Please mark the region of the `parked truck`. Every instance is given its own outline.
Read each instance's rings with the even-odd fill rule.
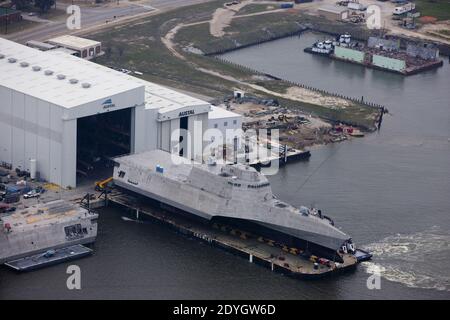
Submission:
[[[350,3],[349,1],[347,5],[348,9],[362,11],[366,10],[367,7],[364,5],[360,3],[355,1],[351,1]]]
[[[14,193],[8,193],[4,196],[4,200],[3,201],[7,204],[15,203],[20,201],[20,195],[22,195],[18,192]]]
[[[411,11],[415,9],[415,4],[413,3],[407,3],[401,6],[395,7],[393,13],[395,15],[401,15]]]

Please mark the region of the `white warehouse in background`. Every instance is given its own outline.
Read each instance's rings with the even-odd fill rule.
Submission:
[[[101,46],[101,42],[75,36],[69,35],[66,35],[54,38],[45,41],[48,43],[56,46],[74,51],[76,56],[89,60],[99,55],[103,54]]]
[[[237,139],[237,146],[240,147],[241,143],[242,136],[239,134],[234,134],[230,135],[231,132],[240,132],[236,130],[242,129],[242,115],[233,112],[220,107],[215,106],[211,106],[211,111],[208,116],[208,129],[216,129],[220,130],[226,144],[232,146],[234,145],[234,140]],[[226,134],[228,129],[228,135]]]
[[[194,137],[201,136],[207,128],[208,114],[211,104],[164,87],[135,78],[97,64],[53,50],[44,52],[0,38],[0,160],[22,170],[37,171],[41,179],[66,187],[76,187],[77,178],[87,173],[102,156],[109,158],[120,155],[156,149],[171,150],[170,136],[174,130],[182,128],[198,130],[190,142],[181,136],[174,140],[185,142],[183,155],[189,155],[193,159],[202,155],[202,149],[193,146],[197,144],[202,145],[202,140],[194,141]]]

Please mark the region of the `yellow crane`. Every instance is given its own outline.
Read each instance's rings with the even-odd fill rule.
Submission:
[[[104,180],[100,181],[99,181],[95,183],[95,190],[99,191],[103,191],[108,184],[113,180],[113,177],[110,177]]]

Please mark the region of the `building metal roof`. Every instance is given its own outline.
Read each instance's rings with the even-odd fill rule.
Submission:
[[[143,86],[139,83],[124,79],[119,72],[85,60],[60,52],[50,50],[44,52],[4,39],[0,38],[0,85],[47,102],[66,108],[71,108]],[[71,83],[70,79],[76,79],[78,83]]]
[[[321,7],[317,10],[322,11],[329,12],[333,13],[340,14],[349,10],[348,9],[347,7],[342,7],[331,5],[325,5]]]
[[[58,37],[47,40],[47,42],[58,45],[66,47],[74,48],[79,49],[83,49],[96,46],[101,44],[100,42],[88,39],[70,35],[65,35]]]
[[[77,53],[78,53],[78,51],[70,49],[63,47],[56,47],[58,48],[50,49],[55,52],[55,51],[60,52],[71,55],[73,55]]]
[[[210,104],[201,100],[154,83],[149,82],[103,66],[65,53],[57,50],[52,50],[43,52],[5,39],[0,38],[0,85],[11,89],[66,108],[71,108],[94,101],[109,97],[116,94],[141,87],[145,88],[145,101],[146,109],[159,109],[160,113],[171,112],[181,108],[192,107],[209,108]],[[77,79],[78,83],[71,83],[70,79]],[[58,75],[64,75],[65,79],[58,79]],[[83,83],[88,83],[90,87],[84,88]],[[40,67],[39,71],[34,71],[33,67]],[[21,66],[22,62],[28,63],[26,67]],[[8,60],[15,59],[13,63]],[[54,72],[47,75],[48,71]]]
[[[31,41],[27,41],[26,45],[29,47],[35,48],[43,51],[50,50],[57,48],[57,47],[58,46],[47,43],[33,40],[29,40]]]
[[[230,111],[220,107],[212,106],[211,108],[211,112],[209,113],[208,118],[212,120],[218,119],[231,118],[242,117],[241,115]]]

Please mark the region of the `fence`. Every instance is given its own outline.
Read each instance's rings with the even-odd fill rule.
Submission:
[[[386,107],[380,104],[374,103],[369,101],[365,101],[363,97],[358,99],[358,98],[346,96],[335,92],[331,92],[308,85],[301,83],[283,79],[277,77],[270,74],[264,73],[246,66],[241,65],[222,58],[217,56],[210,56],[210,58],[214,59],[222,63],[225,63],[243,71],[252,73],[257,75],[261,75],[269,78],[275,80],[281,81],[290,85],[295,86],[316,92],[321,94],[343,99],[369,107],[375,108],[379,109],[383,111],[387,111]]]

